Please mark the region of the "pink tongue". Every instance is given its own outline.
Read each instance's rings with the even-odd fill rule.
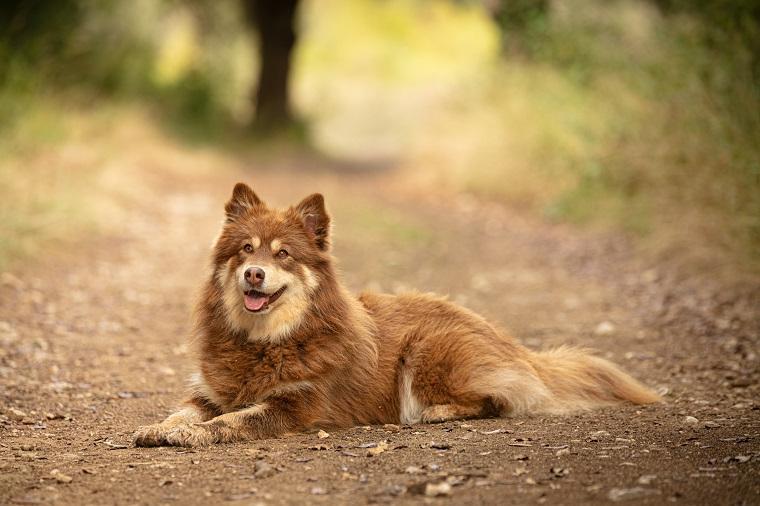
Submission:
[[[249,310],[253,311],[257,311],[261,309],[268,300],[268,297],[264,296],[263,297],[259,296],[251,295],[244,295],[244,301],[245,307]]]

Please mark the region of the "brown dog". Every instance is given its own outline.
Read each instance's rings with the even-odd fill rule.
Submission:
[[[315,427],[347,427],[359,424],[438,422],[456,419],[540,413],[564,413],[627,401],[639,404],[658,402],[659,397],[609,362],[581,350],[563,347],[547,352],[532,352],[497,330],[479,316],[440,297],[423,294],[392,295],[365,293],[356,299],[337,279],[329,249],[329,219],[322,196],[315,193],[288,210],[269,209],[246,184],[238,183],[226,208],[226,221],[213,250],[213,272],[198,304],[196,331],[199,342],[200,371],[192,378],[193,390],[184,408],[161,423],[140,428],[133,439],[137,446],[175,445],[194,446],[272,436]]]

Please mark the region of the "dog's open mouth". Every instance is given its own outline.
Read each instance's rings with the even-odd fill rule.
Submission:
[[[246,309],[250,312],[260,312],[268,308],[270,304],[276,301],[282,294],[286,290],[286,286],[284,286],[272,294],[268,294],[254,290],[249,290],[244,292],[244,304]]]

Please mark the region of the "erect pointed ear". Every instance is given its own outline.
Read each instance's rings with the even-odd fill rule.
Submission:
[[[302,200],[295,208],[300,215],[306,231],[320,250],[325,251],[329,248],[329,231],[330,219],[325,208],[323,195],[317,193],[309,196]]]
[[[234,221],[234,219],[242,215],[249,210],[264,205],[252,189],[244,183],[237,183],[234,188],[232,196],[225,206],[227,221]]]

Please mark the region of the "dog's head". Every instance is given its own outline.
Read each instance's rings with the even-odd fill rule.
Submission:
[[[297,205],[284,210],[270,209],[246,184],[238,183],[225,207],[226,218],[220,234],[214,245],[214,280],[222,291],[227,321],[234,330],[247,330],[251,339],[277,341],[286,337],[299,325],[310,304],[310,299],[318,288],[330,260],[329,249],[329,220],[322,195],[314,194],[305,198]]]

